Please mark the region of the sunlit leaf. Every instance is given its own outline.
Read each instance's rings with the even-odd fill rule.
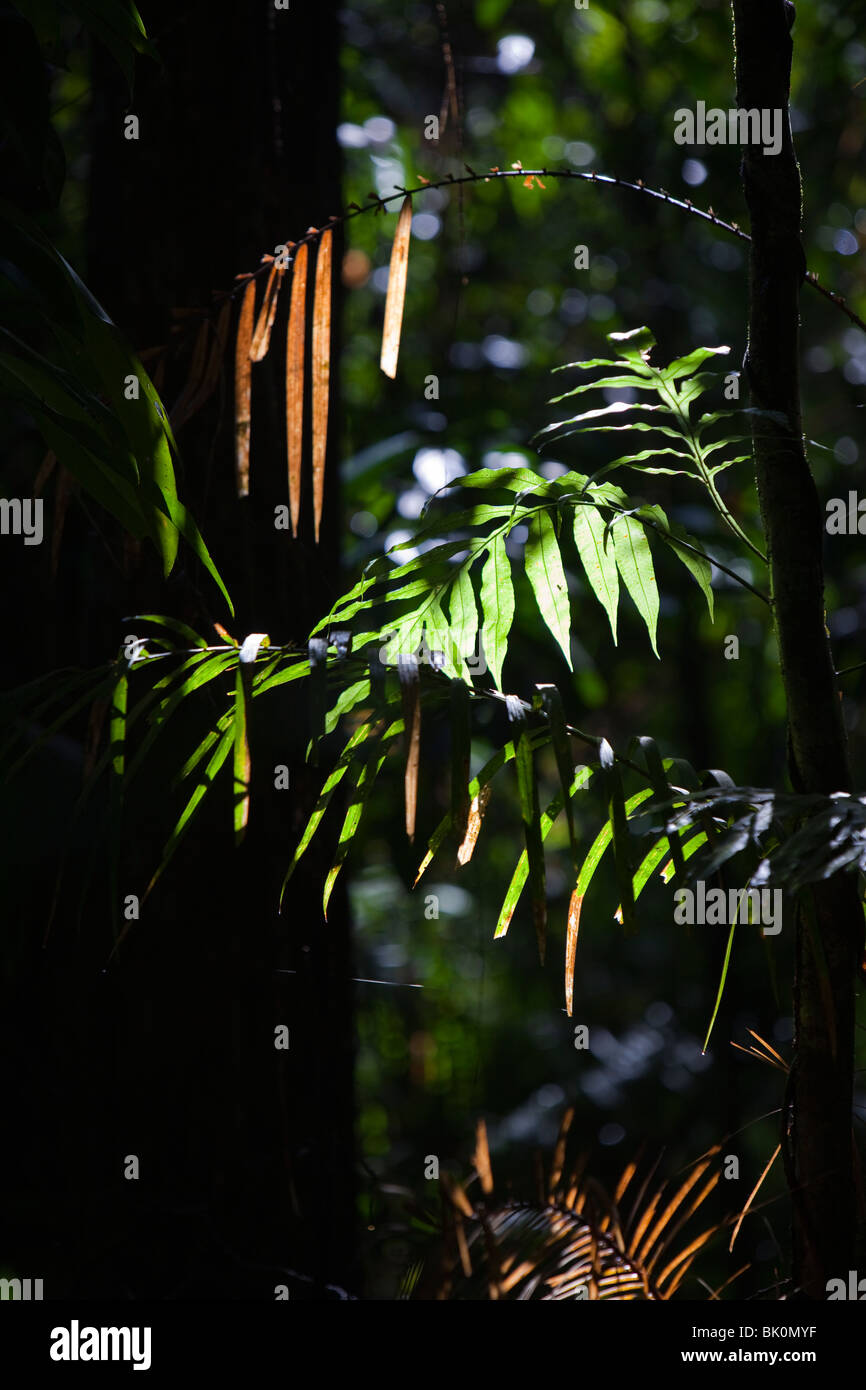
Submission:
[[[324,481],[328,428],[331,333],[332,232],[329,227],[322,233],[317,254],[315,278],[312,338],[312,447],[314,520],[315,540],[319,541],[324,492]]]
[[[658,592],[650,549],[645,532],[638,521],[628,515],[617,519],[611,529],[617,568],[624,583],[647,627],[653,651],[658,658],[656,641],[659,604]]]
[[[306,315],[308,248],[306,241],[298,247],[294,260],[287,335],[286,360],[286,406],[288,481],[291,523],[293,536],[297,535],[300,505],[303,434],[304,362]]]
[[[390,378],[395,378],[396,374],[406,290],[410,238],[412,219],[412,199],[408,195],[404,201],[399,215],[392,248],[385,308],[380,364],[381,370]]]
[[[594,505],[576,505],[574,512],[574,535],[576,547],[591,588],[608,615],[614,643],[617,641],[617,611],[619,592],[619,580],[613,539],[606,530],[605,522]]]
[[[481,604],[483,616],[482,639],[485,654],[495,685],[501,689],[502,665],[506,654],[508,637],[514,614],[514,599],[509,560],[507,555],[504,537],[500,534],[493,539],[482,569],[481,586]]]
[[[553,523],[547,511],[540,508],[531,514],[524,554],[525,568],[543,619],[562,650],[568,667],[572,669],[570,649],[570,608],[568,591],[557,538]]]

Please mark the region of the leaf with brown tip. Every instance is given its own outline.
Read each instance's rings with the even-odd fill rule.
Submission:
[[[264,296],[250,347],[250,355],[251,361],[257,362],[262,360],[268,351],[279,291],[282,281],[283,271],[273,262],[269,273]]]
[[[297,536],[300,503],[303,427],[304,365],[308,247],[305,241],[298,248],[294,259],[286,353],[286,410],[289,500],[293,536]]]
[[[576,888],[572,893],[569,904],[567,924],[567,934],[565,964],[565,993],[567,1012],[568,1017],[572,1017],[575,959],[583,897]]]
[[[462,866],[469,862],[472,857],[481,827],[484,814],[491,792],[489,785],[484,785],[472,799],[465,837],[458,850],[457,856],[458,864]]]
[[[410,841],[414,840],[417,808],[418,774],[419,770],[421,714],[418,660],[414,655],[406,656],[401,654],[398,658],[398,673],[400,684],[406,748],[406,767],[404,780],[406,833]]]
[[[315,539],[318,544],[323,502],[325,460],[326,456],[329,392],[331,317],[332,231],[328,229],[323,232],[317,254],[315,282],[312,339],[312,403],[313,423],[312,436],[314,519]]]
[[[412,216],[411,197],[407,196],[400,211],[391,254],[388,285],[384,315],[384,323],[380,362],[381,370],[392,380],[396,375],[406,290],[409,248]]]
[[[253,319],[255,299],[255,280],[251,278],[248,282],[242,300],[238,323],[235,358],[235,453],[238,497],[246,497],[249,492],[249,464],[251,421],[251,373],[250,350],[253,328]]]

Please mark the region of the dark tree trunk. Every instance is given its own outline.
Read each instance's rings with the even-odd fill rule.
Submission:
[[[851,790],[846,741],[824,614],[821,506],[805,453],[799,397],[799,296],[805,265],[800,239],[801,187],[788,116],[793,7],[784,0],[734,0],[737,100],[739,109],[781,110],[784,129],[782,151],[773,157],[754,144],[744,147],[743,182],[751,218],[750,303],[747,373],[753,405],[785,415],[784,425],[758,416],[753,426],[758,491],[770,561],[771,594],[787,705],[790,777],[798,791],[827,793]],[[817,885],[797,913],[794,1055],[784,1133],[793,1201],[793,1278],[800,1295],[823,1300],[829,1277],[846,1277],[854,1251],[854,1191],[852,1161],[852,1105],[855,975],[864,922],[853,878],[846,874]]]
[[[46,1294],[273,1297],[275,1284],[289,1282],[292,1296],[323,1296],[323,1283],[356,1284],[351,940],[346,896],[338,884],[325,927],[321,913],[322,862],[297,874],[285,916],[276,915],[280,882],[321,777],[305,767],[306,712],[302,699],[291,696],[252,705],[253,797],[249,836],[237,854],[232,849],[230,801],[219,788],[108,971],[107,872],[98,868],[84,923],[76,929],[76,903],[64,894],[45,953],[39,953],[45,918],[30,927],[34,1005],[45,995],[46,1045],[33,1066],[36,1093],[57,1096],[56,1107],[29,1134],[34,1156],[56,1150],[57,1171],[41,1175],[49,1197],[29,1241],[45,1254]],[[94,54],[88,282],[127,338],[140,349],[168,341],[171,308],[204,305],[277,246],[339,211],[339,34],[334,0],[277,11],[272,4],[216,8],[205,1],[151,0],[143,15],[164,67],[141,60],[132,103],[108,54]],[[334,417],[321,546],[313,546],[309,510],[298,542],[274,528],[274,505],[287,502],[282,382],[286,303],[282,303],[270,355],[254,371],[250,497],[236,498],[232,449],[232,344],[220,396],[179,437],[184,466],[178,481],[236,601],[237,621],[232,624],[210,583],[184,554],[166,586],[144,550],[125,577],[98,568],[102,552],[88,539],[96,557],[73,567],[57,598],[60,639],[83,664],[94,665],[116,652],[128,612],[166,612],[187,619],[212,641],[215,618],[241,639],[252,630],[299,644],[329,605],[339,581]],[[165,746],[150,763],[149,806],[131,799],[122,834],[120,889],[141,894],[171,825],[168,781],[198,740],[190,726],[165,734]],[[141,1159],[141,1181],[123,1181],[123,1158],[134,1153]],[[123,139],[126,112],[139,116],[139,141]],[[290,1027],[289,1053],[274,1050],[274,1027]],[[290,791],[274,790],[276,763],[290,768]],[[331,400],[338,399],[338,333],[334,333]],[[97,591],[85,590],[92,569],[104,578]],[[168,406],[183,382],[168,376]]]

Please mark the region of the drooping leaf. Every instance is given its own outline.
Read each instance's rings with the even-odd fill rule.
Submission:
[[[235,845],[240,844],[245,835],[249,817],[250,797],[251,763],[249,737],[249,709],[251,694],[253,666],[260,647],[269,645],[269,639],[266,634],[256,633],[248,636],[240,647],[236,677],[234,717],[234,790],[233,795]]]
[[[582,864],[575,889],[576,898],[582,903],[597,868],[612,838],[612,824],[610,814],[599,831]],[[636,807],[653,795],[651,786],[633,794],[624,804],[626,818],[631,816]]]
[[[326,879],[323,895],[323,913],[326,921],[328,905],[335,883],[346,857],[352,840],[356,832],[377,776],[389,751],[387,745],[382,752],[378,743],[360,764],[359,771],[340,832],[336,853]]]
[[[637,740],[643,752],[654,793],[663,802],[672,795],[672,790],[668,783],[660,753],[654,739],[643,735]],[[674,833],[670,837],[670,848],[677,875],[682,875],[684,868],[683,854],[678,833]]]
[[[573,1011],[573,999],[576,953],[582,904],[583,900],[575,888],[570,897],[567,918],[567,929],[565,959],[565,996],[567,1017],[572,1017]]]
[[[318,745],[325,732],[327,658],[327,640],[312,636],[308,643],[308,656],[310,672],[309,693],[311,760],[315,766],[318,761]]]
[[[729,967],[737,919],[735,914],[734,920],[731,922],[726,947],[716,999],[707,1032],[702,1049],[702,1053],[706,1053],[709,1042],[718,1013],[723,995]]]
[[[513,914],[529,875],[529,862],[527,852],[524,848],[519,858],[504,898],[493,939],[498,939],[507,934]],[[542,841],[546,840],[549,832],[562,810],[564,805],[568,806],[575,793],[587,785],[593,773],[591,768],[581,767],[576,769],[568,787],[567,795],[560,792],[551,802],[540,818],[540,834]]]
[[[611,530],[617,567],[624,583],[646,625],[654,654],[658,657],[656,638],[659,606],[658,591],[650,549],[645,532],[640,523],[630,516],[623,516],[617,519]]]
[[[402,205],[397,224],[391,255],[384,316],[383,334],[380,361],[381,370],[390,378],[395,378],[396,374],[406,290],[410,236],[412,219],[412,198],[407,196]]]
[[[621,919],[627,931],[634,929],[633,869],[631,862],[631,851],[627,821],[628,817],[620,773],[613,750],[606,739],[602,739],[599,748],[600,763],[605,786],[617,879],[621,895]]]
[[[167,722],[190,694],[228,670],[235,660],[231,653],[220,653],[210,656],[204,652],[190,658],[181,669],[191,672],[175,690],[165,696],[150,713],[148,721],[150,726],[145,736],[138,745],[126,772],[126,780],[128,785],[146,762],[156,738],[164,729]],[[188,767],[178,781],[189,775],[192,768]]]
[[[406,834],[410,842],[414,840],[417,810],[418,781],[420,754],[421,708],[418,657],[402,654],[398,657],[398,673],[400,685],[406,748],[406,762],[404,779],[405,819]]]
[[[148,622],[168,629],[180,635],[194,646],[207,650],[207,641],[189,625],[178,619],[166,615],[150,614],[133,614],[123,622]]]
[[[660,375],[665,380],[674,380],[688,376],[712,356],[729,354],[730,348],[726,346],[712,348],[708,347],[697,348],[683,357],[674,360],[665,368],[660,369]]]
[[[475,659],[476,645],[478,630],[478,613],[469,565],[464,564],[460,568],[454,582],[449,591],[449,612],[451,639],[454,650],[453,655],[455,662],[459,656],[462,660],[464,669],[470,677],[478,663]]]
[[[251,766],[248,729],[248,694],[244,671],[239,663],[236,675],[234,720],[233,803],[235,845],[239,845],[244,838],[249,816]]]
[[[543,706],[549,721],[554,754],[563,794],[574,869],[577,873],[577,844],[570,790],[574,773],[570,748],[560,692],[554,684],[543,684],[536,687],[540,693]]]
[[[235,452],[237,492],[239,497],[246,497],[249,492],[249,467],[251,424],[251,372],[250,349],[252,340],[256,285],[255,278],[250,278],[244,291],[239,316],[236,341],[235,362]]]
[[[294,260],[286,348],[286,409],[288,477],[290,512],[293,536],[297,536],[300,504],[303,436],[304,368],[308,253],[307,243],[303,242],[297,249]]]
[[[532,898],[533,917],[539,953],[540,963],[544,964],[546,943],[547,913],[545,871],[538,793],[532,749],[524,719],[518,739],[516,751],[516,763],[521,814],[523,823]]]
[[[470,708],[470,690],[459,677],[453,677],[450,684],[451,772],[451,812],[452,828],[460,844],[466,835],[470,806],[469,788],[471,744]]]
[[[507,555],[504,536],[500,534],[493,539],[482,569],[481,586],[481,604],[483,616],[482,639],[485,654],[495,685],[501,690],[502,665],[506,654],[508,637],[514,614],[514,599],[509,560]]]
[[[531,514],[524,554],[526,571],[543,619],[562,650],[568,667],[572,669],[570,649],[570,611],[569,596],[556,533],[550,516],[546,510],[538,509]]]
[[[472,858],[490,795],[490,787],[485,785],[472,797],[466,831],[464,838],[458,849],[457,856],[457,861],[460,866],[464,866]]]
[[[205,795],[209,790],[227,758],[233,744],[233,730],[230,726],[222,735],[206,768],[176,823],[164,850],[160,863],[147,886],[143,900],[147,898],[164,872],[189,828],[192,820]]]
[[[333,794],[362,745],[375,730],[375,724],[366,722],[359,725],[348,740],[337,762],[325,781],[314,808],[308,820],[283,881],[280,897],[280,912],[285,896],[286,889],[298,863],[305,853],[325,814]],[[391,725],[384,735],[386,739],[401,731],[401,722]]]
[[[322,233],[317,254],[315,278],[312,340],[312,440],[314,527],[316,544],[319,540],[323,501],[329,405],[329,389],[331,333],[332,232],[329,227]]]
[[[677,556],[698,584],[706,598],[711,620],[714,618],[714,598],[711,585],[712,571],[712,563],[700,553],[696,542],[679,523],[671,523],[661,507],[657,505],[641,507],[637,515],[650,517],[656,524],[657,532]]]
[[[112,772],[119,806],[122,793],[125,764],[125,751],[129,676],[127,667],[121,674],[114,689],[111,708],[110,731],[111,758]]]
[[[253,362],[261,361],[267,353],[283,275],[283,269],[274,261],[271,265],[261,306],[250,346],[250,357]]]
[[[607,613],[615,645],[617,641],[617,611],[619,592],[619,580],[613,540],[607,530],[603,519],[593,505],[576,505],[574,512],[574,535],[576,547],[590,586]]]

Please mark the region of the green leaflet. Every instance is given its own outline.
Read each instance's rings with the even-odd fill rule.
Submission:
[[[253,690],[254,696],[262,694],[271,689],[297,679],[310,675],[309,661],[303,659],[299,660],[295,658],[292,664],[286,669],[279,671],[272,675],[266,675],[264,672],[254,680]]]
[[[187,832],[193,817],[205,795],[209,790],[227,758],[234,741],[234,730],[230,726],[224,732],[199,782],[189,799],[174,828],[163,852],[161,862],[151,878],[144,895],[144,900],[148,897],[174,855],[182,839]]]
[[[189,658],[178,672],[171,673],[172,677],[178,677],[183,670],[192,668],[192,672],[173,692],[162,699],[151,712],[148,718],[149,728],[129,765],[127,772],[127,781],[131,780],[145,761],[156,739],[172,716],[189,695],[228,670],[237,660],[236,653],[224,652],[211,656],[206,653],[197,654]]]
[[[521,853],[504,899],[495,930],[494,939],[498,939],[506,935],[515,909],[521,895],[529,874],[529,861],[525,848]],[[561,792],[554,798],[540,818],[540,836],[542,841],[546,840],[550,830],[561,812],[564,804],[570,808],[570,799],[577,791],[586,786],[593,775],[593,768],[581,767],[576,770],[568,788],[567,797]]]
[[[460,678],[452,678],[450,685],[451,767],[451,821],[459,844],[465,837],[470,807],[469,784],[471,745],[470,690]]]
[[[729,967],[736,924],[736,916],[730,926],[718,989],[714,1007],[701,1053],[706,1053],[710,1038],[719,1010]]]
[[[663,763],[655,740],[650,737],[643,736],[637,740],[643,752],[654,793],[661,801],[667,800],[673,793],[666,776]],[[670,847],[677,874],[682,875],[684,864],[679,835],[673,832]]]
[[[110,722],[110,744],[112,773],[121,788],[124,774],[126,728],[128,696],[128,670],[124,670],[117,682],[113,694]]]
[[[370,721],[360,725],[349,738],[335,766],[326,779],[285,875],[281,889],[279,908],[281,912],[287,886],[298,863],[308,847],[326,811],[333,794],[349,767],[359,748],[374,730],[375,725]],[[404,722],[400,719],[391,724],[384,734],[386,740],[402,732]]]
[[[697,348],[685,356],[674,360],[665,368],[660,369],[660,375],[664,380],[669,381],[688,376],[713,355],[727,355],[731,349],[725,345],[717,348],[703,347]]]
[[[574,535],[576,547],[588,581],[595,595],[606,611],[610,623],[614,643],[617,643],[617,611],[619,592],[619,581],[613,541],[607,533],[605,522],[594,505],[578,503],[574,510]]]
[[[617,878],[621,894],[621,920],[627,932],[633,930],[635,925],[631,849],[627,822],[628,814],[625,803],[621,778],[612,747],[604,737],[599,744],[599,758],[605,786]]]
[[[500,534],[494,537],[482,569],[481,586],[481,603],[483,615],[482,636],[484,651],[495,685],[501,690],[502,665],[507,651],[507,641],[514,614],[514,599],[509,560],[507,555],[504,536]]]
[[[612,822],[610,816],[598,833],[584,860],[579,873],[575,893],[576,898],[581,901],[585,896],[597,868],[605,852],[613,837]],[[638,805],[653,795],[653,788],[646,788],[632,795],[624,804],[624,813],[627,820]],[[631,876],[628,881],[630,891],[633,881]]]
[[[674,413],[669,405],[660,403],[616,401],[603,407],[599,407],[551,424],[539,431],[537,438],[560,429],[564,426],[583,425],[587,422],[635,411],[661,412],[669,415]],[[624,427],[607,427],[611,428],[638,428],[659,430],[676,438],[681,438],[680,432],[670,426],[665,426],[652,422],[641,422],[635,421]],[[571,429],[563,430],[561,438],[581,431]],[[589,429],[595,430],[599,426],[591,425]]]
[[[215,726],[204,737],[176,774],[172,783],[172,791],[186,780],[227,730],[232,731],[234,720],[234,707],[232,706],[217,722]]]
[[[656,390],[656,381],[652,378],[641,379],[630,372],[628,375],[611,376],[597,379],[591,382],[582,383],[561,395],[550,399],[548,404],[557,404],[574,396],[593,389],[635,389]]]
[[[248,725],[250,678],[244,664],[238,662],[235,685],[233,763],[233,815],[235,846],[239,845],[244,838],[249,815],[251,766]]]
[[[671,476],[681,476],[685,474],[695,476],[693,466],[689,469],[644,466],[646,460],[666,455],[680,458],[690,465],[694,465],[693,455],[671,447],[659,447],[629,453],[621,456],[598,470],[594,477],[598,480],[619,467],[633,467],[636,471],[652,474],[663,474]]]
[[[707,840],[705,832],[701,831],[683,844],[682,849],[684,860],[688,860]],[[662,867],[661,874],[662,881],[667,885],[675,876],[676,871],[673,858]]]
[[[176,448],[164,406],[143,368],[104,311],[42,231],[17,209],[5,202],[0,205],[0,256],[15,272],[7,280],[7,321],[28,328],[34,317],[51,323],[53,361],[43,357],[25,341],[6,329],[0,330],[15,352],[0,359],[0,374],[33,418],[49,447],[89,492],[136,538],[148,537],[160,553],[165,575],[173,568],[180,534],[184,537],[220,589],[231,612],[231,600],[193,520],[178,500],[171,452]],[[113,9],[132,23],[121,5]]]
[[[379,747],[373,749],[361,763],[340,833],[336,853],[326,880],[323,893],[323,913],[326,921],[329,901],[337,878],[347,855],[349,847],[357,829],[376,778],[386,758],[394,740],[390,740],[384,752],[379,753]]]
[[[163,615],[149,614],[136,614],[126,618],[123,622],[146,622],[165,627],[183,637],[194,646],[206,649],[208,645],[205,639],[187,624],[180,620]]]
[[[653,872],[669,850],[669,843],[667,837],[662,837],[648,851],[634,875],[633,882],[633,896],[635,903]],[[622,919],[622,908],[620,904],[616,915],[621,922]]]
[[[340,694],[335,704],[325,718],[324,728],[326,735],[334,732],[342,715],[349,713],[359,705],[369,701],[371,693],[371,685],[368,677],[364,677],[344,689]]]
[[[471,679],[471,672],[467,665],[467,659],[474,657],[478,630],[478,614],[475,596],[469,565],[465,563],[460,569],[449,593],[449,617],[453,649],[452,658],[455,663],[459,660],[467,677]]]
[[[610,530],[614,545],[616,564],[623,581],[647,627],[654,655],[659,656],[656,640],[659,605],[658,592],[650,549],[645,533],[639,522],[630,516],[617,516],[611,524]]]
[[[517,741],[516,762],[519,794],[531,888],[533,915],[540,960],[544,964],[546,941],[547,915],[545,873],[537,784],[534,771],[532,747],[524,721]]]
[[[694,540],[679,523],[670,523],[662,508],[657,505],[648,505],[640,508],[637,515],[649,517],[654,522],[658,533],[677,556],[699,585],[706,599],[711,620],[714,618],[714,600],[711,585],[712,563],[700,553],[695,553],[699,548]]]
[[[493,755],[469,784],[468,791],[470,801],[477,797],[482,790],[487,787],[499,770],[516,755],[513,742],[509,741],[503,748]],[[429,866],[452,827],[452,819],[450,811],[439,823],[428,841],[428,850],[417,872],[413,885],[415,887],[423,874]],[[537,748],[547,741],[547,733],[543,730],[537,730],[530,736],[533,748]]]
[[[630,330],[613,332],[607,335],[609,341],[616,344],[623,355],[633,368],[642,374],[651,372],[655,373],[655,369],[648,366],[648,358],[652,349],[656,344],[656,340],[651,330],[646,325]]]
[[[554,684],[536,685],[549,721],[553,748],[563,794],[574,869],[576,874],[578,868],[577,857],[577,844],[571,800],[571,792],[573,773],[572,759],[560,692]]]
[[[141,53],[159,61],[158,51],[147,37],[140,15],[131,0],[77,0],[75,13],[96,38],[100,40],[116,61],[123,74],[128,90],[132,94],[135,68],[135,53]]]
[[[543,619],[562,650],[569,670],[573,670],[570,652],[570,628],[571,624],[569,596],[556,533],[549,513],[543,509],[537,509],[531,514],[524,554],[525,568]]]
[[[531,489],[543,490],[547,484],[543,476],[526,468],[509,468],[495,469],[481,468],[455,478],[445,486],[450,487],[458,486],[491,490],[506,490],[518,493]]]

